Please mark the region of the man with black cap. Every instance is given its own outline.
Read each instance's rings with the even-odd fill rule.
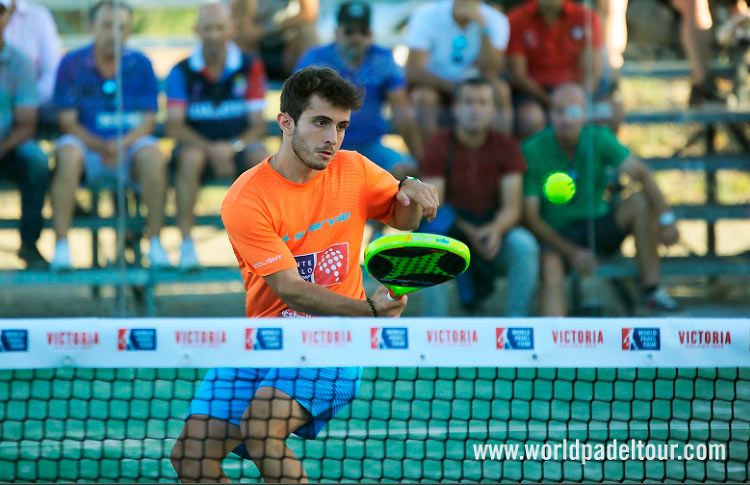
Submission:
[[[401,135],[414,158],[422,159],[422,143],[414,110],[410,103],[406,88],[405,76],[394,60],[390,50],[373,44],[372,32],[370,27],[371,7],[362,1],[353,1],[342,4],[338,12],[338,26],[336,30],[336,40],[331,44],[311,49],[304,54],[296,70],[312,65],[332,67],[344,77],[365,91],[366,95],[362,108],[352,114],[351,122],[342,148],[359,152],[393,174],[399,180],[416,173],[416,164],[414,159],[383,145],[380,140],[387,130],[387,123],[382,114],[384,104],[389,102],[393,115],[393,122],[397,132]]]

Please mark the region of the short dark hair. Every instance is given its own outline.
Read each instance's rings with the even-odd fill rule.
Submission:
[[[132,7],[127,3],[123,1],[107,0],[101,0],[96,3],[89,9],[88,16],[90,22],[94,22],[96,16],[100,9],[104,7],[108,7],[114,10],[118,9],[122,9],[126,10],[132,19],[133,11]]]
[[[340,76],[338,72],[331,68],[327,67],[310,66],[299,71],[288,78],[283,84],[280,101],[280,110],[290,115],[295,122],[299,121],[300,115],[310,106],[310,98],[316,94],[336,107],[357,111],[361,106],[364,98],[364,93],[352,83]]]
[[[489,79],[483,76],[479,75],[474,75],[466,78],[462,80],[455,86],[454,91],[454,100],[458,98],[461,91],[464,87],[469,86],[473,87],[484,86],[488,86],[493,89],[493,85]]]

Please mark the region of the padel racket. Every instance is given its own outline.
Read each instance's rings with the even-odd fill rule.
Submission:
[[[369,274],[390,290],[391,296],[397,298],[420,289],[437,285],[453,279],[462,273],[470,266],[470,249],[462,242],[446,236],[424,233],[407,233],[385,236],[371,242],[365,249],[365,267]]]

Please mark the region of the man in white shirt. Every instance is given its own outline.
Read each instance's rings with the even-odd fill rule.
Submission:
[[[32,61],[37,82],[37,93],[39,105],[45,105],[51,98],[53,93],[56,73],[61,57],[61,43],[55,23],[48,9],[42,5],[26,0],[10,0],[11,17],[5,31],[5,40],[26,55]]]
[[[413,101],[417,108],[424,141],[436,132],[441,122],[441,115],[447,114],[454,88],[459,82],[473,75],[479,74],[492,81],[500,112],[495,122],[495,129],[510,134],[512,126],[512,109],[510,91],[506,83],[500,79],[504,66],[504,57],[509,38],[509,25],[506,15],[478,0],[443,0],[439,2],[424,5],[417,9],[410,18],[406,41],[409,52],[406,67],[406,73]]]

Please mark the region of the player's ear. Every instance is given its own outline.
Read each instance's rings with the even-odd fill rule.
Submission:
[[[284,134],[291,134],[295,127],[295,123],[292,117],[287,113],[281,112],[277,114],[276,122],[279,126]]]

